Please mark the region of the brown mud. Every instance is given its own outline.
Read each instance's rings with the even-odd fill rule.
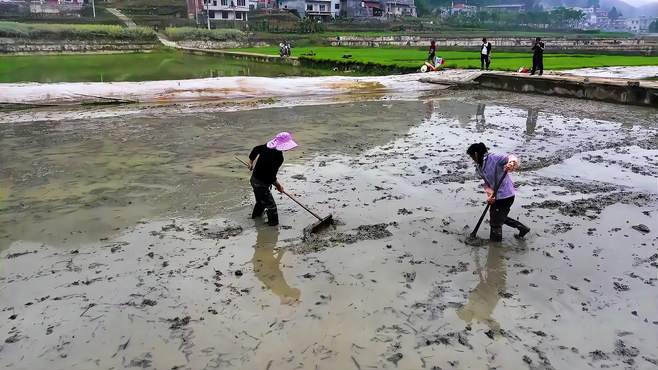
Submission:
[[[116,116],[33,122],[2,123],[0,134],[0,367],[19,369],[155,368],[160,369],[487,369],[576,369],[595,368],[654,369],[658,364],[658,267],[657,238],[658,188],[655,180],[658,130],[656,110],[487,92],[459,92],[416,100],[392,100],[284,107],[229,112],[188,106],[184,109],[157,107]],[[512,230],[504,229],[504,243],[468,245],[464,243],[484,206],[484,196],[464,152],[467,144],[484,140],[494,151],[515,152],[521,159],[522,171],[512,174],[519,190],[511,213],[533,229],[524,241],[514,240]],[[246,155],[251,147],[283,129],[292,131],[302,146],[288,154],[279,176],[286,189],[322,214],[333,214],[339,225],[304,242],[301,231],[315,219],[286,198],[276,194],[281,224],[277,229],[249,217],[251,201],[248,175],[232,155]],[[485,221],[477,235],[485,239],[489,230]]]

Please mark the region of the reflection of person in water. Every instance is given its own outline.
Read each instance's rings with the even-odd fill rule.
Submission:
[[[477,106],[477,110],[475,118],[476,120],[476,130],[479,132],[485,131],[486,127],[485,113],[486,105],[484,104],[478,104]]]
[[[259,280],[270,290],[280,298],[282,304],[292,304],[297,302],[300,297],[300,290],[289,286],[285,280],[279,264],[284,254],[284,250],[280,249],[275,252],[275,248],[278,241],[279,232],[278,228],[272,228],[260,225],[257,229],[257,237],[252,260],[254,273]]]
[[[485,270],[486,268],[486,276],[483,276],[482,269],[479,263],[479,259],[476,259],[477,270],[480,280],[476,287],[471,292],[467,303],[457,310],[457,314],[465,323],[470,323],[474,320],[485,323],[495,333],[499,333],[501,327],[492,316],[492,314],[500,298],[500,293],[505,291],[507,271],[502,248],[493,245],[489,247]]]
[[[539,111],[538,110],[533,108],[529,108],[528,110],[526,124],[526,134],[529,135],[534,135],[534,133],[536,128]]]

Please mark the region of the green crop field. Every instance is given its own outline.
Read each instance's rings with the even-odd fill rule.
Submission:
[[[427,51],[414,48],[363,48],[329,47],[305,47],[293,48],[293,56],[303,56],[322,61],[355,61],[365,63],[374,63],[389,66],[396,66],[404,68],[420,67],[427,58]],[[631,56],[587,54],[545,54],[544,67],[548,70],[557,70],[594,67],[619,66],[635,66],[658,65],[658,56]],[[532,67],[532,53],[504,52],[497,53],[493,51],[491,69],[513,71],[523,66]],[[436,55],[445,59],[447,68],[480,68],[480,57],[478,51],[443,51],[439,50]],[[278,55],[278,47],[261,47],[257,48],[251,48],[231,49],[235,51],[241,51],[271,55]]]

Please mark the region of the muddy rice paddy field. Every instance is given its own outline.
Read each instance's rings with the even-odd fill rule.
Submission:
[[[271,107],[231,111],[214,109],[211,105],[152,107],[124,114],[57,113],[54,120],[4,122],[0,130],[0,367],[11,369],[356,369],[654,369],[658,367],[658,159],[658,110],[494,92],[443,91],[407,100],[342,101],[333,104]],[[301,147],[287,154],[279,177],[285,187],[324,215],[332,213],[340,225],[310,240],[302,240],[302,229],[315,220],[277,193],[281,226],[275,229],[248,218],[252,199],[247,174],[233,155],[247,156],[249,150],[280,130],[292,131]],[[511,213],[533,229],[524,242],[515,239],[507,228],[501,244],[465,245],[464,240],[484,208],[484,196],[465,152],[468,143],[485,141],[492,150],[518,154],[523,168],[513,175],[519,193]],[[486,222],[479,235],[489,235]]]

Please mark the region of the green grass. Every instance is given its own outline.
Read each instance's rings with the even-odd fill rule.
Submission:
[[[229,76],[241,76],[245,75],[270,77],[287,76],[305,76],[332,75],[336,73],[330,70],[286,65],[285,64],[252,62],[214,56],[196,55],[168,50],[159,50],[151,53],[48,55],[0,56],[0,83],[31,82],[41,82],[45,83],[98,81],[96,82],[167,80]]]
[[[444,29],[432,31],[393,31],[387,30],[365,31],[354,31],[346,30],[326,31],[318,33],[314,33],[313,36],[320,37],[351,36],[371,37],[388,36],[418,36],[442,38],[447,37],[490,37],[525,37],[532,38],[536,37],[579,38],[625,38],[634,37],[634,34],[626,32],[580,32],[576,31],[572,32],[557,32],[513,31],[507,31],[479,29]],[[301,34],[295,33],[284,33],[272,34],[281,37],[291,37],[298,36]]]
[[[299,47],[293,49],[293,56],[302,56],[321,61],[355,61],[363,63],[374,63],[387,66],[395,66],[403,68],[409,68],[420,67],[427,56],[427,51],[411,48],[357,48],[335,47]],[[544,60],[545,69],[550,70],[572,69],[577,68],[613,66],[635,66],[658,65],[658,56],[649,57],[645,56],[597,55],[567,54],[546,54]],[[531,67],[532,61],[532,53],[506,52],[494,53],[492,55],[491,69],[513,71],[523,66]],[[436,55],[445,59],[447,68],[480,68],[480,58],[477,51],[439,51]],[[278,55],[278,47],[261,47],[257,48],[251,48],[231,49],[237,51],[242,51],[272,55]],[[344,55],[351,55],[351,58],[343,58]]]
[[[91,39],[137,40],[142,41],[151,41],[156,39],[154,32],[150,29],[141,27],[133,28],[127,28],[116,25],[74,24],[37,24],[23,23],[0,21],[0,37],[5,37],[35,39],[82,39],[86,40]]]
[[[246,39],[246,34],[240,30],[234,29],[216,29],[208,30],[203,28],[179,27],[174,28],[170,27],[165,30],[167,37],[174,41],[185,40],[202,40],[225,41],[229,40],[236,41],[240,41]]]

